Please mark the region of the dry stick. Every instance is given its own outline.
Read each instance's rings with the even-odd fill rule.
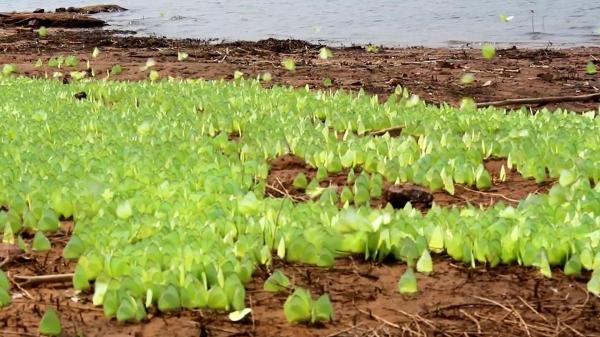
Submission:
[[[494,68],[493,71],[502,72],[519,73],[522,71],[519,69],[514,69],[498,68]]]
[[[274,186],[268,184],[265,186],[269,189],[271,189],[279,193],[283,196],[285,196],[297,201],[306,201],[302,198],[294,197],[287,192],[279,189]]]
[[[525,323],[527,327],[532,329],[533,330],[538,331],[541,333],[545,333],[545,335],[549,335],[553,333],[555,333],[555,329],[552,328],[529,323]],[[506,320],[504,321],[519,326],[523,325],[522,324],[522,322],[518,321],[513,318],[514,319]]]
[[[407,331],[411,334],[410,335],[422,336],[423,335],[419,332],[414,330],[407,326],[402,326],[402,330],[404,334],[405,331]],[[417,327],[419,330],[420,331],[420,327]]]
[[[254,315],[253,300],[252,295],[249,295],[250,310],[252,325],[252,331],[256,331],[256,327]]]
[[[561,332],[565,330],[565,328],[562,328],[561,330],[561,324],[560,317],[556,315],[555,314],[556,321],[556,325],[554,331],[554,336],[559,336]]]
[[[304,198],[293,196],[285,189],[285,187],[279,178],[280,177],[276,177],[276,179],[278,183],[281,187],[283,190],[284,195],[294,200],[301,201],[306,201]]]
[[[495,318],[491,318],[477,313],[474,313],[474,315],[481,319],[488,320],[495,323],[501,322],[505,323],[504,322],[519,326],[520,329],[521,328],[522,322],[515,320],[516,319],[507,320],[506,317],[509,316],[513,315],[512,312],[508,312],[506,315],[499,319]],[[536,326],[532,326],[535,330],[539,330],[543,331],[547,333],[549,329],[545,328]],[[487,333],[481,333],[484,334],[489,334]],[[528,325],[526,326],[530,326],[532,325]]]
[[[70,309],[82,311],[92,311],[103,312],[103,308],[89,307],[79,305],[69,302],[66,304],[61,304],[62,308],[66,308],[66,310],[70,310]],[[52,306],[56,304],[57,303],[47,302],[38,302],[40,301],[36,302],[39,304],[43,304],[48,306]],[[16,302],[23,303],[20,301],[16,300]],[[23,302],[26,303],[28,302]]]
[[[1,261],[3,262],[0,262],[0,268],[4,267],[7,264],[13,261],[13,260],[15,256],[14,255],[10,255],[8,256]]]
[[[476,105],[477,107],[498,106],[519,105],[536,104],[562,103],[565,102],[580,102],[596,100],[600,99],[600,93],[595,93],[591,94],[570,96],[560,96],[548,97],[532,98],[510,99],[503,100],[478,103]]]
[[[326,336],[329,337],[334,337],[350,331],[357,328],[358,327],[364,324],[364,322],[361,322],[357,324],[345,329],[332,333]]]
[[[392,132],[401,131],[402,131],[404,127],[402,126],[393,126],[387,128],[369,131],[368,134],[371,136],[380,136],[384,135],[389,132],[391,134]]]
[[[36,334],[32,334],[23,332],[13,331],[0,330],[0,334],[5,335],[11,335],[23,337],[38,337],[38,335]]]
[[[63,309],[65,307],[68,309],[76,309],[82,311],[92,311],[101,312],[105,311],[102,308],[90,307],[81,306],[76,304],[73,304],[69,302],[68,304],[63,305]]]
[[[536,310],[527,302],[521,297],[519,296],[516,297],[527,307],[534,313],[539,317],[544,320],[547,324],[550,324],[546,318]]]
[[[522,317],[516,310],[508,308],[508,307],[496,301],[486,298],[478,296],[474,296],[472,297],[486,302],[487,302],[495,304],[503,309],[508,312],[514,315],[520,321],[523,326],[527,336],[531,336],[528,326],[524,321]]]
[[[513,305],[509,303],[511,309],[514,313],[515,315],[523,325],[524,328],[528,336],[530,336],[529,327],[529,326],[524,320],[521,314],[517,311]]]
[[[6,275],[12,283],[16,285],[17,288],[23,292],[24,296],[30,299],[30,300],[34,300],[33,296],[26,290],[17,282],[14,279],[8,272]]]
[[[423,64],[434,63],[434,64],[438,62],[440,60],[426,60],[422,61],[406,61],[399,63],[402,65],[416,65]]]
[[[29,276],[15,275],[14,278],[16,280],[24,281],[21,286],[31,285],[35,285],[43,283],[61,283],[72,282],[74,274],[70,273],[68,274],[41,275],[39,276]]]
[[[434,308],[427,311],[422,314],[426,316],[428,315],[435,312],[447,310],[458,309],[465,307],[495,306],[495,305],[488,303],[478,303],[472,302],[474,303],[469,303],[455,304],[437,307]]]
[[[462,185],[456,185],[459,186],[459,187],[471,192],[477,193],[482,195],[491,196],[495,196],[503,199],[508,201],[517,203],[520,201],[515,199],[509,198],[501,194],[497,193],[487,192],[475,190]]]
[[[474,317],[468,313],[464,310],[463,309],[459,309],[459,312],[466,316],[468,318],[476,324],[478,334],[481,334],[481,326],[478,320]]]
[[[590,298],[590,292],[585,288],[579,284],[577,283],[574,284],[586,295],[586,298],[582,304],[578,305],[575,306],[578,307],[582,307],[582,308],[586,306]]]
[[[420,321],[424,323],[434,330],[438,330],[436,326],[429,320],[420,316],[419,314],[413,314],[415,315],[406,312],[402,310],[396,309],[391,309],[406,316],[414,320]]]
[[[358,311],[366,315],[375,319],[380,322],[395,328],[400,329],[400,326],[374,314],[372,312],[368,312],[362,309],[358,309]]]
[[[427,335],[425,334],[427,333],[423,333],[421,327],[419,323],[414,316],[410,316],[406,315],[411,319],[411,323],[405,328],[411,331],[411,333],[415,330],[410,329],[410,327],[413,323],[414,324],[417,331],[415,332],[417,336]],[[403,327],[403,331],[405,329],[404,325]]]
[[[371,336],[376,337],[380,337],[376,330],[374,328],[370,327],[368,327],[368,329],[371,334]]]
[[[572,327],[569,325],[565,323],[562,323],[562,325],[571,331],[575,334],[579,336],[584,337],[585,335]]]
[[[241,333],[239,332],[242,330],[233,330],[221,327],[215,326],[206,326],[206,329],[209,330],[214,330],[236,335]],[[188,320],[190,321],[183,321],[186,323],[196,326],[201,326],[201,323],[194,321]]]

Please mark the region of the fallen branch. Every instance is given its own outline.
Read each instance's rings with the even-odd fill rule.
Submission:
[[[345,329],[327,335],[327,337],[334,337],[345,333],[351,331],[364,324],[364,322],[361,322],[357,324]]]
[[[548,97],[532,98],[510,99],[495,101],[477,103],[476,105],[477,107],[500,106],[519,105],[540,104],[560,103],[569,102],[576,102],[595,101],[600,100],[600,93],[595,93],[591,94],[570,96],[560,96]]]
[[[467,187],[463,185],[456,185],[463,189],[468,191],[471,192],[486,196],[495,197],[501,198],[507,201],[515,203],[519,203],[519,200],[509,198],[503,195],[498,193],[486,192],[472,189]]]
[[[368,135],[373,136],[382,136],[388,133],[393,137],[399,136],[404,127],[402,126],[393,126],[391,127],[377,130],[373,130],[368,132]]]
[[[477,319],[468,313],[464,310],[463,309],[459,309],[460,314],[461,313],[468,318],[473,322],[474,322],[477,328],[477,333],[480,334],[482,333],[481,325]]]
[[[0,262],[0,268],[1,268],[10,263],[14,260],[15,256],[14,255],[10,255],[6,257]]]
[[[423,64],[436,63],[440,60],[426,60],[422,61],[404,61],[399,64],[403,65],[418,65]]]
[[[411,314],[399,309],[391,309],[410,318],[414,321],[417,322],[422,322],[429,326],[429,327],[435,331],[439,330],[430,320],[422,317],[418,314]]]
[[[42,275],[36,276],[29,276],[15,275],[14,278],[17,281],[23,281],[19,284],[22,286],[28,286],[41,284],[46,283],[71,283],[73,278],[74,274],[71,273],[67,274]]]
[[[14,331],[2,330],[2,334],[6,336],[7,335],[12,335],[22,337],[36,337],[39,335],[35,334],[32,334],[18,331]]]
[[[529,309],[535,314],[542,319],[545,323],[550,324],[546,317],[545,317],[536,310],[526,301],[521,297],[519,296],[516,297]]]
[[[282,197],[286,197],[298,202],[303,202],[309,200],[299,196],[295,196],[290,194],[285,187],[279,178],[276,178],[276,179],[278,183],[281,187],[283,189],[280,189],[272,185],[267,184],[266,187],[267,188],[279,193]],[[270,192],[271,196],[275,196],[271,193]]]
[[[299,202],[303,202],[307,200],[303,198],[291,195],[286,191],[284,191],[275,187],[275,186],[267,184],[266,187],[266,188],[276,192],[280,194],[283,197],[287,197],[295,201]],[[276,197],[273,193],[269,193],[271,196]]]
[[[507,311],[507,315],[513,315],[518,321],[527,335],[527,336],[531,337],[531,334],[529,330],[529,325],[525,323],[525,322],[521,314],[510,304],[511,308],[507,307],[507,306],[500,303],[491,299],[486,298],[478,296],[471,296],[474,298],[480,300],[497,305],[499,307]],[[503,319],[499,321],[503,321],[505,319]]]
[[[397,329],[400,329],[400,326],[385,319],[376,315],[369,311],[369,312],[365,310],[361,309],[358,309],[358,311],[382,323],[389,326],[393,327]]]
[[[24,296],[31,300],[35,300],[34,299],[30,293],[25,289],[24,289],[22,285],[15,281],[13,277],[8,273],[7,272],[7,276],[12,283],[14,283],[17,288],[22,291]]]

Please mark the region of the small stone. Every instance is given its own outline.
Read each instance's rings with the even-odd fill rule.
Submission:
[[[35,19],[32,19],[27,22],[27,26],[32,27],[39,27],[40,25],[39,20]]]

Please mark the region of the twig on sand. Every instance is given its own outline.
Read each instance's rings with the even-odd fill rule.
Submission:
[[[362,309],[358,309],[358,311],[382,323],[400,330],[400,326],[385,319],[379,316],[374,314],[370,311],[367,311]]]
[[[423,64],[434,63],[434,64],[438,62],[440,60],[426,60],[422,61],[404,61],[399,64],[404,65],[416,65]]]
[[[575,334],[579,336],[583,337],[586,336],[582,333],[578,331],[569,325],[563,322],[562,321],[562,326],[563,326]]]
[[[456,185],[463,189],[471,192],[487,196],[492,196],[496,197],[501,198],[507,201],[517,203],[520,201],[518,200],[510,198],[498,193],[487,192],[475,190],[462,185]]]
[[[6,257],[0,263],[0,268],[4,267],[6,265],[14,260],[15,256],[14,255],[10,255]]]
[[[288,193],[287,191],[283,190],[280,189],[272,185],[267,184],[265,188],[270,189],[276,192],[277,192],[283,196],[287,197],[293,200],[301,202],[306,201],[305,199],[300,197],[294,196]]]
[[[529,326],[525,322],[523,318],[518,311],[517,312],[511,304],[512,309],[494,300],[478,296],[473,296],[473,298],[494,304],[500,307],[517,318],[520,322],[526,334],[530,337],[531,335],[530,331],[529,330]]]
[[[591,94],[582,95],[566,96],[555,96],[549,97],[531,98],[509,99],[497,101],[481,102],[476,104],[477,107],[500,106],[518,105],[539,104],[561,103],[568,102],[576,102],[595,101],[600,100],[600,93],[595,93]]]
[[[526,301],[521,297],[519,296],[516,297],[528,308],[535,314],[539,317],[545,322],[549,324],[548,320],[541,314],[536,310]]]
[[[1,330],[0,333],[5,336],[9,335],[13,336],[28,337],[38,337],[38,335],[24,332],[13,331]]]
[[[431,328],[437,331],[438,329],[431,321],[425,318],[424,318],[418,314],[411,314],[404,311],[403,310],[393,309],[393,310],[406,316],[410,318],[414,321],[417,322],[422,322],[429,326]]]
[[[443,306],[438,306],[426,311],[422,313],[425,316],[442,311],[460,309],[466,307],[477,307],[496,306],[493,304],[487,303],[473,302],[469,302],[471,303],[466,303],[454,304]],[[461,267],[454,265],[450,265],[459,269],[463,269]]]
[[[23,292],[24,296],[31,300],[34,300],[33,296],[17,282],[14,279],[8,272],[7,274],[6,274],[9,279],[19,290]]]
[[[545,317],[540,313],[530,304],[521,297],[519,295],[517,298],[528,308],[545,322],[546,324],[551,325],[551,324],[546,317]],[[561,321],[557,316],[557,324],[556,329],[559,329],[560,327],[564,327],[563,330],[566,329],[570,330],[572,332],[576,335],[580,336],[584,336],[583,334],[572,327],[566,323],[565,323],[569,319]],[[576,309],[574,308],[573,308],[569,313]]]
[[[28,286],[46,283],[63,283],[72,282],[74,274],[72,272],[67,274],[59,274],[47,275],[31,276],[15,275],[14,278],[17,281],[22,281],[21,286]]]
[[[4,256],[4,257],[0,263],[0,268],[5,266],[13,261],[18,257],[22,256],[22,252],[20,248],[16,247],[18,246],[13,244],[0,243],[0,255]],[[1,207],[0,206],[0,210],[5,208]]]
[[[345,329],[332,333],[326,336],[327,337],[334,337],[350,331],[351,331],[364,324],[364,322],[361,322],[357,324],[349,327]]]
[[[516,69],[498,68],[494,68],[493,71],[498,72],[503,72],[516,73],[520,73],[521,71],[521,69]]]
[[[207,331],[208,330],[213,330],[227,333],[237,335],[241,333],[241,330],[237,330],[229,329],[224,327],[214,326],[210,325],[212,326],[206,326]],[[203,324],[202,323],[190,320],[188,320],[183,322],[196,326],[200,326],[200,328]]]
[[[388,133],[393,137],[394,136],[398,136],[396,135],[400,134],[404,127],[402,126],[394,126],[390,127],[376,130],[372,130],[367,133],[371,136],[382,136]]]
[[[460,314],[461,313],[475,323],[475,324],[477,328],[477,333],[480,334],[482,333],[481,326],[478,320],[463,309],[459,309]]]

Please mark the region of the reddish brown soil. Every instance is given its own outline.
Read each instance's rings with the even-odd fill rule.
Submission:
[[[46,307],[51,306],[58,309],[66,336],[129,336],[144,337],[169,335],[174,336],[280,336],[284,337],[325,336],[564,336],[600,336],[600,324],[596,318],[600,313],[600,299],[587,293],[585,283],[590,277],[570,278],[557,269],[552,279],[544,279],[537,270],[515,266],[501,266],[491,269],[481,266],[473,269],[442,256],[434,256],[434,273],[428,276],[418,274],[419,293],[412,296],[398,294],[396,284],[407,266],[396,262],[377,263],[364,261],[360,256],[348,257],[337,261],[333,268],[321,268],[289,263],[276,259],[272,267],[259,269],[247,288],[248,304],[253,310],[253,316],[240,323],[231,323],[224,313],[198,310],[167,314],[150,314],[145,322],[137,324],[123,324],[103,316],[102,309],[91,305],[91,293],[75,293],[68,283],[46,283],[19,287],[19,283],[14,280],[16,275],[53,275],[73,272],[75,264],[62,258],[61,254],[71,232],[72,222],[63,222],[60,231],[49,237],[54,246],[50,252],[16,255],[8,246],[1,246],[0,254],[12,254],[13,258],[4,268],[13,282],[13,295],[18,295],[10,306],[0,311],[0,334],[4,336],[37,336],[37,327]],[[262,291],[262,284],[274,269],[281,269],[296,285],[310,289],[315,296],[326,293],[331,296],[335,312],[334,321],[316,326],[287,323],[282,310],[287,294],[273,294]],[[298,157],[287,155],[271,161],[270,183],[277,176],[287,189],[297,173],[314,174],[314,170]],[[508,198],[521,198],[523,192],[541,188],[513,171],[509,171],[505,182],[500,183],[495,179],[493,191]],[[437,203],[460,204],[461,197],[451,197],[442,191],[434,194]],[[485,166],[496,179],[503,160],[489,160]],[[324,184],[345,184],[348,178],[342,173],[325,180]],[[467,199],[466,194],[457,189],[457,195]],[[479,192],[470,192],[475,199],[480,196]],[[517,191],[503,185],[521,187]],[[27,243],[31,241],[32,235],[25,235]],[[302,196],[298,190],[293,196]]]
[[[306,163],[303,159],[293,155],[288,154],[274,159],[270,163],[270,168],[267,182],[266,195],[273,197],[288,197],[297,202],[305,201],[310,199],[303,189],[299,189],[294,186],[293,182],[297,175],[301,173],[305,174],[309,181],[316,177],[317,170]],[[397,208],[402,208],[409,200],[413,206],[423,210],[430,208],[433,200],[431,193],[424,188],[413,184],[408,183],[400,185],[393,185],[385,180],[381,197],[371,199],[371,207],[385,207],[389,201]],[[345,186],[353,188],[354,182],[348,180],[349,170],[346,169],[337,173],[331,173],[319,183],[321,187],[335,187],[339,196]],[[360,174],[361,170],[357,169],[354,174]]]
[[[549,179],[541,184],[537,184],[534,179],[528,179],[519,174],[515,168],[508,170],[506,159],[491,159],[484,162],[485,167],[492,177],[492,187],[484,191],[479,191],[474,188],[458,184],[455,185],[455,194],[451,195],[444,191],[437,191],[433,193],[435,202],[441,206],[462,205],[470,204],[478,206],[490,206],[498,202],[502,202],[512,204],[516,204],[530,194],[541,193],[547,193],[552,186],[555,180]],[[503,182],[500,178],[500,172],[503,165],[505,168],[506,178]]]
[[[480,191],[473,187],[456,184],[454,196],[443,190],[432,192],[423,187],[408,183],[396,185],[384,180],[382,197],[373,199],[370,204],[374,207],[385,207],[388,201],[397,208],[403,207],[405,203],[409,201],[417,208],[425,211],[431,207],[432,201],[441,206],[464,206],[468,204],[479,206],[490,206],[498,202],[515,204],[532,193],[546,193],[551,187],[554,181],[550,179],[538,185],[533,179],[527,179],[520,175],[515,168],[509,170],[505,159],[491,159],[485,161],[484,165],[492,177],[492,187],[484,191]],[[298,202],[310,199],[303,191],[293,186],[293,182],[298,174],[303,173],[311,180],[315,178],[317,170],[306,163],[303,159],[293,155],[283,155],[271,161],[266,190],[267,195],[274,197],[288,197]],[[323,187],[336,186],[339,194],[344,186],[353,187],[353,182],[348,183],[348,169],[338,173],[333,173],[319,183]],[[500,172],[503,165],[507,176],[503,182],[500,178]],[[360,169],[354,173],[359,174]]]
[[[314,296],[327,292],[331,297],[335,312],[334,321],[316,326],[286,323],[282,310],[287,294],[273,294],[262,291],[262,286],[269,274],[269,269],[258,270],[248,286],[248,304],[253,310],[253,316],[240,323],[229,322],[225,314],[202,310],[187,311],[171,314],[150,315],[147,321],[137,324],[123,324],[103,316],[102,309],[91,306],[91,293],[75,293],[68,284],[44,284],[20,288],[13,286],[13,295],[17,295],[12,304],[0,311],[0,336],[38,336],[37,327],[46,307],[58,308],[65,336],[110,337],[124,336],[155,337],[167,335],[174,337],[201,336],[271,336],[292,337],[325,336],[573,336],[600,336],[600,324],[597,319],[600,312],[600,299],[588,294],[585,288],[586,277],[580,279],[567,277],[556,269],[552,279],[545,279],[536,270],[513,266],[501,266],[491,269],[481,266],[471,269],[461,264],[455,264],[445,257],[437,255],[434,259],[434,273],[428,276],[418,274],[419,292],[411,297],[397,293],[396,283],[407,267],[398,263],[367,263],[360,257],[340,259],[333,268],[320,268],[288,263],[276,260],[270,270],[281,269],[296,285],[310,289]],[[60,255],[69,234],[66,230],[50,238],[54,247],[49,253],[27,254],[7,265],[5,269],[10,276],[21,275],[68,273],[73,271],[74,264],[63,259]]]
[[[286,323],[282,308],[287,294],[272,294],[262,291],[262,284],[268,276],[268,270],[259,270],[248,286],[248,304],[254,309],[251,319],[241,323],[230,323],[225,314],[201,310],[154,316],[140,324],[123,324],[104,318],[101,308],[92,307],[90,293],[75,294],[69,284],[48,283],[20,288],[13,282],[14,303],[0,311],[0,336],[37,336],[37,326],[46,306],[58,307],[64,330],[63,336],[173,336],[294,336],[600,336],[600,300],[584,291],[589,275],[571,279],[556,269],[552,279],[542,278],[536,270],[514,266],[500,266],[489,270],[482,266],[472,269],[442,256],[435,256],[435,272],[429,276],[419,275],[419,293],[413,296],[400,295],[395,287],[406,266],[398,263],[375,264],[358,257],[340,259],[333,268],[319,268],[275,261],[276,268],[282,269],[297,285],[310,288],[314,295],[329,292],[335,309],[335,320],[315,327]],[[491,62],[481,58],[478,50],[413,48],[401,49],[382,49],[380,53],[370,54],[359,48],[334,49],[334,59],[321,60],[317,57],[319,47],[300,41],[282,41],[272,40],[211,45],[199,40],[172,40],[157,38],[119,37],[107,32],[84,33],[80,31],[52,30],[47,38],[39,39],[32,30],[0,29],[0,63],[16,63],[23,75],[38,76],[55,71],[45,66],[37,70],[33,65],[39,57],[45,61],[59,54],[89,58],[94,47],[99,47],[103,53],[91,64],[99,77],[115,64],[124,66],[124,73],[113,78],[124,80],[144,79],[148,74],[139,69],[149,57],[156,58],[161,75],[209,79],[232,78],[236,69],[253,76],[267,71],[273,73],[274,83],[321,88],[323,78],[333,78],[334,88],[354,89],[363,88],[384,97],[400,84],[434,103],[445,101],[456,103],[464,96],[472,96],[479,102],[507,98],[594,93],[600,88],[599,76],[585,76],[585,66],[591,58],[600,56],[600,48],[577,48],[566,50],[501,50]],[[513,171],[507,172],[507,182],[497,180],[502,160],[486,162],[486,167],[495,178],[493,189],[483,192],[457,187],[455,197],[443,192],[432,193],[435,202],[444,205],[479,204],[520,199],[529,193],[546,191],[551,182],[538,185]],[[62,230],[50,238],[54,248],[48,253],[29,253],[13,258],[3,268],[9,276],[73,273],[74,264],[60,257],[69,236],[71,223],[64,223]],[[271,165],[288,193],[294,195],[290,187],[296,172],[315,172],[301,160]],[[293,57],[298,64],[296,72],[287,72],[279,64],[284,57]],[[586,102],[560,105],[575,110],[597,109],[597,103]],[[459,83],[464,72],[474,72],[477,80],[469,87]],[[342,173],[322,183],[343,185],[348,178]],[[177,61],[177,50],[186,51],[191,56],[181,63]],[[230,140],[236,140],[240,135],[230,134]],[[481,86],[488,80],[492,80],[491,86]],[[271,174],[269,184],[277,183]],[[6,254],[10,249],[1,249],[0,254]]]
[[[87,60],[95,46],[101,48],[102,54],[91,62],[98,76],[103,77],[114,64],[121,64],[125,71],[114,79],[138,80],[147,78],[148,74],[140,68],[148,58],[154,58],[158,63],[155,68],[163,76],[213,79],[232,78],[235,71],[239,70],[252,77],[268,71],[273,75],[273,83],[323,88],[323,79],[333,79],[333,87],[356,90],[363,88],[368,92],[385,97],[400,84],[432,103],[448,102],[456,105],[466,95],[479,102],[511,98],[571,95],[594,93],[600,89],[600,75],[586,75],[585,70],[587,62],[600,58],[600,48],[543,49],[539,50],[521,49],[500,49],[493,60],[482,59],[479,49],[417,48],[392,49],[382,48],[379,53],[367,53],[362,47],[333,48],[334,58],[322,61],[318,56],[319,47],[300,41],[265,40],[257,42],[244,42],[209,44],[202,40],[174,40],[159,38],[122,37],[106,31],[85,32],[68,30],[52,29],[46,38],[39,39],[32,30],[0,29],[0,63],[15,63],[24,75],[42,76],[47,72],[51,75],[54,70],[45,66],[39,69],[33,67],[38,57],[46,61],[57,54],[74,55]],[[598,102],[574,103],[546,106],[550,108],[563,107],[580,111],[598,108]],[[288,56],[297,61],[296,72],[285,71],[280,62]],[[467,71],[475,74],[476,81],[468,86],[459,81]],[[177,61],[177,51],[186,51],[190,57],[181,63]],[[491,80],[489,87],[482,85]]]

